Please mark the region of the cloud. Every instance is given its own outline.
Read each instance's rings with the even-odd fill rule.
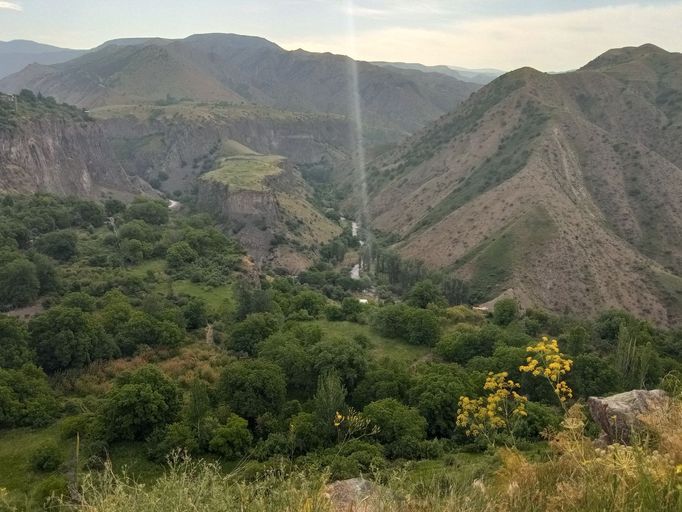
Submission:
[[[546,71],[566,70],[579,67],[606,50],[617,47],[638,45],[651,42],[671,51],[682,51],[682,36],[679,28],[682,17],[682,1],[669,4],[657,5],[625,5],[552,13],[484,18],[454,21],[432,28],[394,25],[358,31],[355,39],[356,57],[365,60],[385,60],[419,62],[426,64],[446,64],[470,67],[488,67],[511,69],[527,65]],[[333,37],[283,42],[286,48],[302,47],[314,51],[332,51],[343,53],[349,48],[347,35]]]
[[[22,6],[14,2],[4,1],[0,1],[0,9],[12,10],[17,11],[22,11]]]

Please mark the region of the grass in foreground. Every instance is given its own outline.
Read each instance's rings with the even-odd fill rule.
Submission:
[[[336,509],[326,493],[327,475],[302,471],[287,474],[275,471],[254,482],[243,481],[237,470],[225,476],[218,466],[205,463],[177,462],[154,484],[146,486],[116,475],[111,469],[85,479],[82,491],[83,503],[70,506],[73,510],[106,512],[157,511],[283,511],[330,512],[334,510],[429,512],[453,511],[468,512],[509,512],[556,511],[560,512],[645,511],[676,512],[682,509],[682,404],[674,403],[670,409],[644,420],[651,434],[635,446],[614,445],[606,449],[597,448],[583,433],[585,421],[581,408],[576,406],[567,413],[562,430],[551,440],[552,455],[546,460],[534,462],[518,451],[503,448],[497,453],[502,463],[498,471],[467,471],[465,466],[433,467],[426,463],[415,463],[423,467],[374,475],[374,490],[361,507]]]

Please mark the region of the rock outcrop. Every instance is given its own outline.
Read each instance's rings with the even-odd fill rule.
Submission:
[[[0,193],[22,193],[47,192],[59,195],[71,195],[94,198],[104,195],[131,196],[151,189],[139,179],[130,177],[118,161],[99,125],[94,122],[74,121],[45,118],[26,121],[13,130],[0,131]]]
[[[669,399],[666,393],[661,390],[634,390],[603,398],[595,397],[589,397],[587,403],[590,412],[593,419],[602,429],[607,443],[629,443],[633,433],[643,426],[639,417],[655,410],[666,407]]]

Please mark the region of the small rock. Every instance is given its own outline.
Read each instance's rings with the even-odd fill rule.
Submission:
[[[604,398],[594,397],[588,397],[587,404],[591,415],[594,420],[602,429],[605,435],[604,441],[610,444],[617,442],[627,444],[630,440],[632,432],[642,425],[637,417],[668,405],[668,395],[662,390],[633,390]]]

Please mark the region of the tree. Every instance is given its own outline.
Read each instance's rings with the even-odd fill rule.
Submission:
[[[168,248],[166,255],[166,261],[169,267],[176,270],[182,269],[183,267],[196,261],[199,256],[197,252],[185,241],[181,241],[175,243]]]
[[[457,413],[459,397],[467,394],[472,387],[465,372],[456,365],[430,363],[421,365],[417,369],[413,379],[413,385],[410,390],[410,404],[418,408],[420,412],[427,420],[427,432],[430,437],[451,437],[455,430],[455,418]]]
[[[321,375],[318,380],[317,390],[313,398],[313,410],[320,429],[328,440],[333,438],[335,432],[334,421],[336,416],[340,411],[344,411],[346,407],[345,402],[347,391],[338,375],[332,371]]]
[[[240,416],[247,419],[252,426],[258,417],[269,412],[277,413],[284,403],[286,396],[286,381],[283,370],[278,366],[271,362],[256,360],[244,360],[234,362],[226,367],[222,374],[218,387],[218,392],[221,400],[228,404],[233,411]]]
[[[508,325],[518,317],[518,304],[515,299],[507,298],[505,299],[500,299],[495,303],[493,311],[493,321],[498,325],[504,326]]]
[[[248,428],[248,421],[235,414],[230,414],[225,423],[216,428],[209,443],[209,451],[216,453],[229,460],[233,460],[239,458],[244,455],[252,444],[253,437]]]
[[[474,357],[488,357],[492,355],[495,345],[499,338],[496,329],[488,327],[479,328],[464,324],[458,327],[455,331],[441,339],[436,346],[436,351],[445,361],[464,364]]]
[[[323,340],[312,347],[313,361],[313,365],[318,375],[323,375],[334,371],[339,377],[347,389],[353,389],[358,381],[363,377],[367,367],[367,355],[365,350],[361,347],[357,341],[345,338]]]
[[[81,201],[79,200],[74,203],[72,207],[74,225],[85,227],[89,226],[100,227],[104,224],[104,209],[102,205],[91,201]]]
[[[300,454],[317,449],[327,441],[326,436],[326,431],[320,428],[320,421],[312,413],[302,412],[292,417],[290,422],[289,435],[290,442],[293,449],[296,454]]]
[[[433,346],[437,341],[440,334],[440,322],[437,316],[433,311],[409,306],[402,304],[396,304],[381,307],[376,312],[372,321],[374,328],[383,336],[402,339],[411,344]]]
[[[132,220],[122,225],[118,231],[118,236],[124,240],[137,240],[141,242],[146,242],[150,243],[160,239],[159,229],[141,220]]]
[[[251,313],[263,313],[267,312],[274,313],[281,309],[273,300],[273,293],[271,289],[265,289],[255,288],[249,283],[243,279],[238,281],[235,288],[235,292],[238,304],[238,308],[236,314],[236,318],[239,322],[244,319]]]
[[[59,306],[55,306],[45,313],[35,317],[29,322],[29,329],[31,345],[36,354],[36,360],[48,373],[71,368],[81,368],[92,361],[114,357],[118,354],[118,348],[113,342],[93,316],[78,309]]]
[[[12,317],[0,315],[0,368],[19,368],[31,361],[32,355],[28,343],[28,331],[23,323]]]
[[[290,314],[302,310],[306,311],[311,317],[315,318],[319,316],[327,301],[326,301],[325,297],[311,290],[304,290],[292,298],[290,302],[289,308]]]
[[[103,420],[111,440],[144,440],[156,429],[174,422],[180,410],[180,392],[175,383],[169,379],[155,366],[147,365],[131,373],[127,373],[117,378],[112,389],[107,395],[102,411]]]
[[[411,381],[410,375],[405,364],[391,359],[386,359],[382,361],[371,363],[369,368],[365,375],[360,381],[353,392],[352,399],[352,403],[357,407],[361,407],[371,402],[388,398],[394,398],[401,401],[407,398],[407,394]]]
[[[35,265],[22,257],[6,264],[0,268],[0,305],[12,307],[21,307],[32,303],[37,299],[40,289],[40,284],[37,274]]]
[[[581,354],[574,357],[574,364],[571,373],[566,379],[573,390],[576,397],[586,398],[590,396],[602,396],[611,392],[620,391],[620,377],[617,371],[608,362],[593,354]]]
[[[168,207],[163,201],[141,200],[137,200],[128,206],[124,216],[129,220],[137,219],[142,220],[152,225],[162,225],[167,223],[169,218]]]
[[[363,309],[363,305],[358,300],[353,297],[345,297],[342,302],[341,309],[343,318],[348,321],[357,322]]]
[[[45,374],[42,370],[31,364],[26,364],[18,369],[0,369],[0,428],[11,428],[21,426],[28,426],[37,427],[44,426],[52,422],[58,413],[58,404]]]
[[[406,329],[406,341],[411,344],[418,345],[432,346],[436,344],[440,335],[441,328],[439,319],[433,311],[421,309],[413,309],[409,314]]]
[[[124,239],[120,245],[120,252],[125,263],[135,265],[143,261],[145,257],[146,248],[144,243],[135,239]]]
[[[187,329],[191,330],[198,329],[205,326],[208,321],[207,306],[205,301],[196,297],[190,297],[182,307],[182,312],[187,325]]]
[[[376,311],[372,320],[373,327],[383,336],[391,338],[400,338],[404,339],[411,308],[404,304],[392,304],[381,307]]]
[[[104,208],[106,216],[112,217],[117,214],[124,212],[126,209],[126,205],[122,201],[114,199],[108,199],[104,201]]]
[[[36,275],[40,284],[40,295],[52,292],[58,289],[59,283],[55,266],[53,260],[46,255],[35,252],[30,254],[30,261],[35,265]]]
[[[406,302],[410,305],[414,307],[425,309],[430,303],[439,306],[446,306],[447,304],[441,291],[431,280],[425,280],[417,283],[411,288],[407,295]]]
[[[634,317],[625,311],[615,310],[609,310],[599,315],[594,325],[594,330],[597,337],[606,343],[608,347],[614,347],[618,339],[621,326],[624,324],[630,324],[635,321]]]
[[[89,294],[82,292],[73,292],[65,295],[62,299],[60,304],[65,307],[79,309],[85,312],[91,312],[95,311],[96,307],[95,299]]]
[[[426,434],[426,419],[420,415],[419,411],[415,408],[407,406],[397,400],[392,398],[388,398],[370,403],[363,410],[363,414],[375,425],[379,427],[378,438],[383,444],[390,444],[405,438],[410,438],[418,440],[424,439]]]
[[[236,351],[245,352],[251,355],[255,354],[258,344],[277,331],[281,324],[279,318],[272,314],[268,313],[254,313],[247,316],[245,320],[236,325],[230,337],[230,348]]]
[[[129,313],[128,318],[115,329],[117,333],[116,338],[119,345],[124,354],[130,355],[134,352],[136,347],[140,345],[159,346],[176,346],[181,344],[185,339],[185,334],[183,330],[174,323],[166,320],[160,321],[148,314],[141,311],[133,311]]]
[[[277,332],[268,338],[258,346],[258,353],[259,357],[277,364],[285,373],[289,389],[293,392],[304,393],[311,391],[311,387],[314,382],[314,373],[312,357],[309,351],[305,349],[303,345],[293,334],[286,332]]]
[[[77,254],[77,238],[75,233],[71,230],[60,230],[47,233],[39,237],[35,243],[35,249],[39,252],[59,261],[65,262],[70,260]]]

